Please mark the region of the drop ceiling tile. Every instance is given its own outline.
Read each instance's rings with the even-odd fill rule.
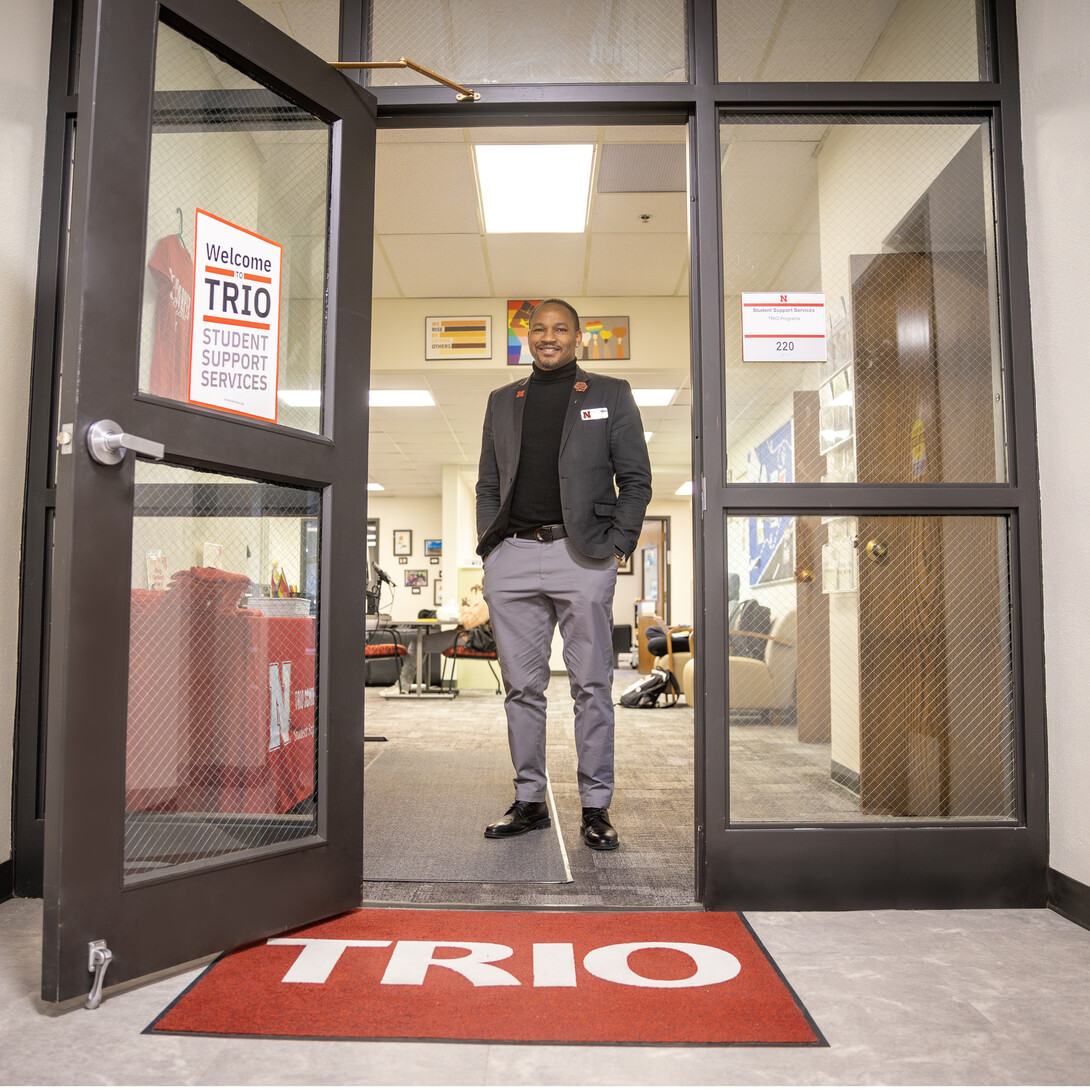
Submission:
[[[582,234],[493,234],[483,236],[493,282],[503,298],[536,298],[582,294],[587,237]]]
[[[429,297],[458,298],[490,295],[489,286],[479,235],[474,234],[445,234],[441,235],[391,235],[383,237],[383,244],[395,275],[400,285],[412,284],[414,297]]]
[[[377,139],[379,144],[392,144],[465,143],[467,130],[462,128],[388,128],[378,130]]]
[[[377,153],[375,212],[376,230],[381,234],[469,233],[479,231],[475,184],[467,150],[462,144],[392,144],[379,146]]]
[[[680,125],[640,126],[606,126],[603,131],[603,143],[685,143],[687,139],[686,126]]]
[[[554,143],[595,143],[598,138],[598,128],[590,126],[542,126],[533,125],[512,127],[481,127],[470,130],[470,139],[475,144],[531,144]]]
[[[590,224],[592,232],[657,234],[668,233],[688,234],[688,200],[684,194],[670,193],[622,193],[607,194],[599,193],[594,196]],[[651,217],[646,223],[640,217],[645,214]]]
[[[618,295],[640,295],[661,296],[674,294],[688,255],[687,238],[671,235],[645,236],[633,234],[597,234],[593,237],[586,294],[595,296]]]
[[[401,292],[393,277],[386,259],[382,251],[377,245],[374,249],[373,264],[373,283],[372,294],[374,298],[397,298],[401,296]]]

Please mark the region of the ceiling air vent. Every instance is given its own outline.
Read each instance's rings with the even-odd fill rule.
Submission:
[[[641,144],[605,144],[602,148],[597,188],[598,193],[686,192],[686,149],[683,143]]]

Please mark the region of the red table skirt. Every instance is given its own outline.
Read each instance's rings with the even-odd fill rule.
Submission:
[[[315,626],[313,617],[267,617],[252,611],[229,608],[208,608],[209,603],[179,600],[174,592],[134,592],[131,618],[126,783],[126,803],[128,811],[281,814],[313,794],[315,779]]]

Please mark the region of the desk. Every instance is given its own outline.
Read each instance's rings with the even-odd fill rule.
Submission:
[[[383,691],[384,699],[453,699],[457,694],[456,690],[433,689],[429,683],[431,651],[426,654],[424,650],[425,636],[430,633],[447,630],[452,634],[457,625],[447,622],[441,622],[431,617],[413,620],[391,622],[390,627],[396,631],[411,630],[413,643],[408,649],[415,659],[415,675],[414,680],[407,690]]]

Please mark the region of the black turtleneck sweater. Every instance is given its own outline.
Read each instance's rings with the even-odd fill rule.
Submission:
[[[563,426],[576,376],[577,364],[574,360],[552,371],[541,370],[535,362],[532,376],[526,387],[519,465],[513,492],[507,531],[513,533],[543,525],[563,523],[558,463]]]

